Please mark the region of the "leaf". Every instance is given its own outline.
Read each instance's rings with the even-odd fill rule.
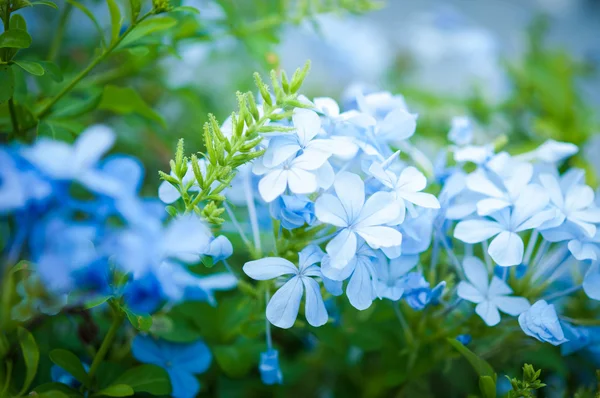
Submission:
[[[15,61],[13,62],[27,72],[31,74],[36,76],[40,76],[44,75],[44,68],[38,63],[30,61]]]
[[[190,6],[179,6],[174,8],[169,12],[189,12],[195,14],[200,14],[200,12],[197,8]]]
[[[0,48],[28,48],[31,44],[32,40],[30,35],[25,30],[19,29],[11,29],[4,32],[0,35]]]
[[[60,391],[55,390],[51,390],[40,394],[37,394],[38,397],[47,398],[67,398],[70,397],[66,394]]]
[[[26,31],[27,31],[27,27],[26,20],[19,14],[13,14],[10,20],[9,29],[13,30],[14,29],[20,29]]]
[[[54,2],[47,0],[39,0],[31,3],[32,6],[39,5],[43,5],[48,6],[55,9],[58,9],[58,7]]]
[[[46,383],[36,387],[34,390],[39,396],[43,393],[51,392],[55,392],[57,391],[62,393],[66,396],[70,398],[82,397],[83,395],[78,391],[73,389],[62,383],[54,382]]]
[[[129,386],[137,393],[148,393],[154,395],[168,395],[171,391],[171,387],[169,377],[166,371],[162,368],[158,366],[146,364],[129,369],[116,380],[114,384],[124,384]]]
[[[491,377],[495,382],[496,378],[496,375],[493,369],[489,363],[483,359],[479,357],[461,343],[455,339],[447,338],[448,343],[454,347],[460,353],[466,358],[476,372],[480,377],[487,376]]]
[[[128,309],[124,309],[126,313],[128,319],[132,326],[138,330],[146,332],[149,331],[152,326],[152,317],[147,314],[136,314]]]
[[[0,87],[2,87],[2,90],[0,90],[0,104],[1,104],[9,100],[13,96],[15,84],[14,75],[13,71],[9,65],[0,65]]]
[[[133,47],[128,49],[128,50],[132,55],[137,56],[144,56],[148,54],[149,52],[149,48],[145,46],[136,46],[138,47]]]
[[[115,0],[107,0],[107,2],[111,19],[111,43],[115,43],[118,38],[121,27],[121,15],[120,10]]]
[[[491,376],[481,376],[479,379],[479,387],[481,392],[483,396],[483,398],[496,398],[496,384],[494,380]]]
[[[215,346],[213,352],[214,352],[216,361],[227,376],[234,378],[241,377],[245,375],[253,369],[256,365],[257,358],[260,352],[261,348],[260,344],[254,343],[247,341],[242,341],[233,345],[225,345]]]
[[[102,99],[102,93],[96,93],[84,99],[74,99],[72,98],[68,101],[61,101],[59,105],[52,115],[52,119],[59,118],[70,118],[80,116],[90,112],[98,107]]]
[[[53,80],[58,83],[62,82],[63,81],[63,77],[59,67],[55,64],[49,61],[41,61],[43,62],[39,62],[39,63],[44,69],[47,75]]]
[[[102,47],[106,47],[104,35],[104,31],[92,12],[82,4],[75,0],[66,0],[68,3],[77,8],[81,11],[91,20],[99,34]]]
[[[140,23],[134,28],[131,31],[121,42],[117,47],[118,50],[130,46],[137,41],[148,36],[156,32],[163,31],[169,29],[177,24],[177,20],[174,18],[165,16],[163,17],[158,17],[146,20]]]
[[[134,395],[134,391],[132,387],[128,385],[124,384],[114,384],[99,391],[93,396],[101,396],[122,397]]]
[[[104,93],[99,108],[111,111],[120,114],[137,114],[151,120],[156,121],[164,127],[166,127],[165,123],[161,116],[145,103],[138,93],[129,87],[119,87],[111,85],[107,85],[104,89]]]
[[[137,21],[137,19],[141,10],[141,0],[129,0],[130,8],[130,12],[131,22],[132,24]]]
[[[83,308],[88,309],[94,308],[103,304],[113,297],[111,296],[102,296],[85,302]]]
[[[26,371],[24,383],[20,393],[17,395],[24,395],[31,384],[37,372],[39,361],[39,349],[32,334],[26,328],[18,327],[18,338],[24,360],[26,367]]]
[[[89,385],[89,379],[88,375],[83,366],[81,362],[77,356],[71,352],[63,349],[55,349],[50,352],[50,360],[55,364],[59,366],[72,375],[76,379],[85,385]]]

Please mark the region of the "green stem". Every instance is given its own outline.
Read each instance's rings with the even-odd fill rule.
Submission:
[[[12,365],[12,361],[8,360],[6,363],[6,378],[5,383],[0,393],[0,397],[2,398],[7,396],[7,393],[11,382],[13,363]]]
[[[37,119],[41,119],[48,115],[54,105],[63,97],[68,93],[84,78],[113,51],[114,51],[127,35],[141,22],[155,13],[151,10],[128,28],[124,33],[96,58],[83,70],[67,85],[48,103],[36,114]]]
[[[15,137],[19,135],[19,128],[18,121],[15,108],[14,99],[11,97],[8,101],[9,112],[10,114],[13,131],[13,134]]]
[[[52,62],[56,59],[59,52],[67,22],[73,8],[72,4],[66,3],[63,9],[58,22],[57,28],[52,41],[47,57],[48,61]]]
[[[392,306],[394,310],[395,314],[399,321],[401,325],[404,332],[405,337],[409,345],[413,345],[415,340],[411,330],[399,307],[396,303],[392,303]]]
[[[113,342],[115,337],[125,318],[125,313],[116,307],[111,303],[111,307],[113,308],[113,321],[110,328],[105,336],[103,341],[90,366],[90,369],[88,373],[90,384],[91,384],[100,364],[103,360],[108,352],[109,349]]]

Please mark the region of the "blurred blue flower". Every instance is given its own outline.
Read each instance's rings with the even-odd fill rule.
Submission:
[[[460,342],[462,344],[466,346],[467,345],[472,341],[472,336],[468,334],[461,334],[456,337],[456,340]]]
[[[51,380],[54,382],[61,383],[75,389],[80,387],[81,383],[76,379],[68,372],[61,367],[57,365],[53,365],[50,370],[51,376]],[[83,362],[83,366],[86,371],[89,371],[89,365]]]
[[[284,228],[289,230],[301,227],[304,225],[312,225],[315,219],[314,203],[305,196],[299,195],[283,195],[270,203],[270,213],[273,218],[281,221],[281,226]]]
[[[210,366],[212,359],[212,355],[206,344],[202,341],[198,341],[194,343],[186,344],[174,343],[163,340],[157,340],[147,336],[137,335],[134,339],[131,346],[133,355],[138,361],[159,366],[166,370],[169,376],[172,388],[171,395],[176,398],[191,398],[197,396],[201,386],[195,375],[205,372]]]
[[[448,139],[455,144],[460,146],[464,146],[470,144],[473,139],[473,126],[472,122],[470,118],[466,116],[458,116],[452,118],[451,124],[451,128],[448,134]]]
[[[568,341],[565,336],[560,324],[555,308],[553,304],[549,304],[544,300],[540,300],[535,303],[526,311],[521,314],[518,319],[520,325],[525,334],[535,338],[540,341],[549,343],[556,346],[564,343]]]
[[[389,259],[382,255],[377,255],[378,258],[375,264],[376,272],[375,291],[377,296],[381,299],[388,299],[394,301],[399,300],[404,293],[406,283],[405,280],[407,273],[415,267],[419,260],[419,256],[415,255],[403,255],[394,259]]]
[[[264,384],[268,385],[279,384],[283,384],[283,379],[282,374],[279,363],[279,354],[277,350],[273,349],[268,350],[260,354],[260,359],[259,370],[261,375],[261,379]]]
[[[530,304],[524,297],[516,297],[508,296],[514,292],[505,282],[494,275],[490,283],[488,272],[484,263],[478,258],[470,256],[463,259],[463,266],[467,281],[461,281],[458,285],[457,293],[459,297],[470,302],[477,304],[475,311],[484,321],[489,326],[496,326],[500,321],[500,315],[499,310],[515,317],[530,308]]]
[[[432,289],[421,273],[417,272],[412,272],[408,274],[404,280],[404,293],[403,297],[411,308],[418,310],[422,310],[430,304],[434,305],[438,303],[439,299],[442,295],[446,285],[445,281],[440,282]]]
[[[211,240],[209,246],[208,250],[204,254],[212,257],[214,263],[224,260],[228,259],[233,253],[233,247],[231,243],[227,237],[222,235]]]
[[[320,263],[324,253],[315,245],[309,245],[299,253],[299,267],[285,259],[276,257],[269,257],[245,263],[243,269],[248,276],[256,280],[267,280],[276,278],[286,275],[292,275],[272,297],[267,306],[266,313],[267,318],[273,325],[286,329],[292,327],[297,317],[302,297],[305,293],[305,315],[309,324],[316,327],[324,325],[329,320],[318,282],[312,277],[322,277],[321,269],[315,264]]]
[[[586,273],[583,282],[583,287],[584,291],[589,298],[596,300],[600,300],[600,263],[596,261],[590,267]]]

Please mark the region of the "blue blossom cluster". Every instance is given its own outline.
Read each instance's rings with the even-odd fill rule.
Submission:
[[[585,184],[583,171],[574,168],[560,174],[561,165],[578,150],[575,145],[549,140],[533,151],[516,155],[497,151],[494,143],[477,144],[474,123],[467,117],[454,117],[448,137],[451,144],[441,152],[435,165],[411,141],[417,127],[417,115],[409,111],[403,97],[385,92],[359,93],[348,101],[344,112],[332,98],[303,99],[304,106],[294,111],[290,121],[275,121],[284,131],[263,136],[263,155],[239,173],[226,197],[233,203],[246,204],[256,249],[260,247],[260,229],[269,227],[264,217],[271,218],[275,230],[286,230],[288,238],[311,236],[301,251],[250,260],[242,267],[245,274],[256,281],[274,281],[266,285],[277,289],[266,304],[266,319],[278,328],[291,328],[301,311],[309,324],[318,328],[329,321],[327,297],[344,295],[356,310],[368,309],[376,299],[402,300],[415,311],[438,305],[446,311],[468,311],[468,303],[476,304],[475,312],[489,328],[501,323],[501,313],[517,318],[524,334],[555,345],[570,341],[563,329],[568,329],[571,336],[590,334],[585,327],[572,327],[566,316],[559,315],[565,298],[582,290],[590,299],[599,300],[600,211],[593,190]],[[429,259],[429,269],[435,270],[445,255],[460,280],[452,290],[447,289],[447,280],[426,280],[422,260]],[[273,349],[263,354],[263,361],[273,362]],[[239,233],[244,237],[245,230],[230,213]],[[573,276],[572,269],[580,270],[581,280]],[[441,186],[437,197],[431,193]]]

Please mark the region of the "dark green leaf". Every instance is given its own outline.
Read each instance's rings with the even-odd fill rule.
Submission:
[[[58,9],[58,7],[54,2],[47,0],[40,0],[33,2],[30,4],[34,6],[37,5],[43,5],[48,6],[55,9]]]
[[[13,96],[15,84],[14,75],[13,71],[9,65],[0,65],[0,87],[2,87],[2,90],[0,90],[0,104],[9,100]]]
[[[493,369],[489,363],[483,359],[479,357],[461,343],[455,339],[447,338],[448,343],[451,345],[465,357],[479,376],[489,376],[494,380],[496,379],[496,375]]]
[[[124,384],[114,384],[99,391],[93,396],[101,396],[122,397],[134,395],[134,391],[131,386]]]
[[[2,33],[0,36],[0,48],[28,48],[31,44],[32,40],[30,35],[25,30],[19,29],[12,29]]]
[[[88,300],[90,301],[85,302],[84,307],[85,309],[89,309],[94,308],[103,304],[109,300],[113,296],[101,296],[103,297],[98,297],[94,299]]]
[[[36,76],[40,76],[44,75],[44,68],[38,63],[30,61],[15,61],[13,62],[27,72],[31,74]]]
[[[242,341],[232,345],[227,345],[215,346],[213,351],[215,355],[215,360],[227,376],[235,378],[244,376],[256,366],[257,358],[262,347],[260,343],[253,343],[249,341]]]
[[[107,2],[111,19],[111,38],[110,42],[113,43],[118,39],[121,26],[121,15],[120,10],[115,0],[107,0]]]
[[[171,388],[168,374],[163,368],[153,365],[142,365],[137,367],[129,369],[116,380],[114,384],[124,384],[130,386],[137,393],[148,393],[154,395],[169,395]]]
[[[137,19],[141,10],[141,0],[129,0],[130,8],[130,12],[131,22],[132,24],[137,21]]]
[[[70,397],[66,394],[60,391],[55,390],[51,390],[43,393],[37,394],[38,397],[45,398],[67,398]]]
[[[76,379],[85,385],[89,385],[89,379],[87,373],[78,357],[76,355],[69,351],[61,349],[55,349],[50,352],[50,358],[53,363],[59,366],[72,375]]]
[[[157,122],[165,128],[165,123],[161,116],[145,103],[136,91],[129,87],[119,87],[111,85],[107,85],[104,89],[104,93],[99,108],[111,111],[120,114],[137,114],[146,118]]]
[[[174,18],[165,16],[163,17],[158,17],[146,20],[137,25],[122,41],[117,48],[120,49],[130,46],[137,41],[150,35],[153,33],[169,29],[177,24],[177,20]]]
[[[138,330],[146,332],[149,331],[152,326],[152,317],[147,314],[134,314],[130,309],[125,309],[126,314],[128,319],[132,326]]]
[[[82,4],[75,0],[66,0],[68,3],[77,8],[85,14],[92,22],[96,28],[99,34],[102,46],[106,46],[104,35],[104,31],[92,12]]]
[[[26,372],[23,386],[19,395],[23,395],[28,389],[36,375],[39,362],[39,350],[34,338],[29,331],[19,326],[18,331],[18,338],[24,360],[26,367]]]
[[[51,62],[47,61],[43,61],[39,63],[44,69],[46,73],[46,75],[50,76],[55,82],[59,83],[63,81],[63,77],[59,67],[55,64]]]
[[[19,14],[13,14],[11,17],[10,22],[9,29],[20,29],[26,31],[27,31],[27,25],[25,20],[24,17]]]

